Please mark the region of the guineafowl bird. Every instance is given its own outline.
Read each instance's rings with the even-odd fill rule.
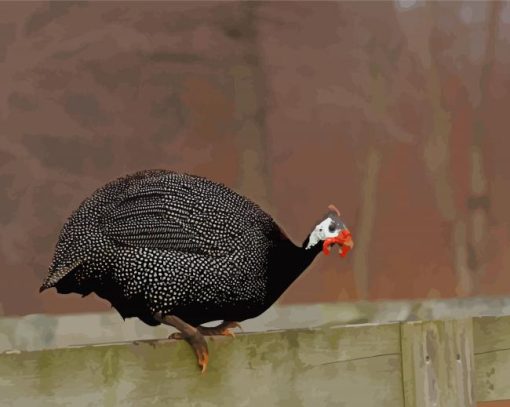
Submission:
[[[344,256],[353,245],[352,239],[336,208],[332,205],[301,246],[295,245],[269,215],[254,203],[225,186],[202,177],[162,170],[149,170],[122,177],[98,189],[75,210],[62,228],[48,275],[42,285],[40,291],[53,287],[60,293],[78,293],[84,296],[93,292],[110,302],[124,318],[137,317],[149,325],[168,324],[179,330],[171,338],[184,339],[193,347],[200,367],[205,371],[208,361],[208,351],[204,335],[232,335],[231,329],[244,320],[258,316],[270,307],[291,284],[310,264],[322,249],[327,255],[332,244],[340,244],[340,254]],[[225,321],[215,328],[201,327],[204,323],[218,320]]]

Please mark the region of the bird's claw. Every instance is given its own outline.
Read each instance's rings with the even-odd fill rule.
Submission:
[[[225,321],[217,327],[205,327],[199,326],[195,328],[190,326],[182,332],[177,332],[171,333],[168,337],[168,339],[179,340],[185,339],[193,349],[197,358],[198,365],[201,368],[202,374],[206,371],[209,359],[207,343],[204,336],[213,336],[217,335],[224,336],[230,336],[235,338],[236,334],[230,328],[239,328],[242,332],[243,330],[238,322],[230,321]],[[159,318],[161,313],[155,314],[155,318]]]
[[[241,325],[237,322],[231,322],[230,327],[234,328],[238,328],[242,331],[240,332],[244,332],[244,331]]]
[[[202,373],[205,373],[208,363],[209,356],[207,344],[201,332],[197,329],[195,333],[189,336],[181,332],[176,332],[169,335],[167,339],[180,340],[185,339],[193,349],[197,358],[198,365],[201,369]]]
[[[236,337],[235,333],[229,328],[236,328],[240,329],[241,332],[244,332],[243,328],[241,326],[238,322],[232,322],[230,323],[229,323],[228,327],[224,329],[222,335],[229,336],[230,336],[234,338]]]
[[[222,333],[223,336],[229,336],[233,338],[237,337],[236,336],[234,332],[229,329],[225,329]]]
[[[206,372],[209,357],[207,344],[202,334],[198,330],[195,334],[189,337],[184,337],[185,340],[190,344],[194,351],[196,355],[198,364],[200,366],[202,374]]]
[[[216,327],[206,327],[198,326],[197,328],[203,335],[208,336],[230,336],[235,338],[235,333],[229,328],[239,328],[243,332],[242,327],[236,322],[225,322]]]

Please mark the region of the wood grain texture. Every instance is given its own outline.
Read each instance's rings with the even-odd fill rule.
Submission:
[[[492,351],[475,355],[476,371],[476,384],[478,401],[510,400],[510,349]]]
[[[408,323],[402,325],[402,351],[405,403],[406,407],[474,407],[476,402],[474,391],[474,366],[472,321],[468,319],[456,321],[437,321]]]
[[[280,406],[411,407],[471,407],[476,405],[475,393],[479,402],[510,399],[510,351],[508,344],[510,333],[510,317],[489,317],[452,321],[413,322],[386,324],[369,324],[269,332],[240,335],[236,338],[210,338],[209,343],[211,359],[207,373],[200,376],[194,355],[186,343],[166,340],[117,343],[36,351],[13,351],[0,353],[0,405],[18,406],[91,405],[114,406],[118,405],[229,406],[276,405]]]
[[[239,336],[235,339],[225,338],[209,341],[211,360],[206,375],[200,374],[192,351],[186,343],[170,341],[143,342],[138,344],[105,345],[0,355],[0,405],[24,406],[31,405],[36,401],[38,406],[69,405],[113,405],[231,406],[272,405],[285,406],[318,405],[399,407],[403,405],[399,347],[399,325],[368,326],[367,328],[347,327],[323,330],[300,330]]]
[[[493,351],[510,349],[510,316],[496,316],[494,317],[478,317],[473,319],[474,333],[475,354],[478,354]]]
[[[474,335],[477,393],[479,401],[510,400],[510,317],[484,317],[474,318],[473,322],[474,326]]]

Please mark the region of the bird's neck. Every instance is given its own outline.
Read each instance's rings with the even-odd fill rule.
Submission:
[[[319,243],[309,249],[305,249],[308,244],[309,237],[307,237],[302,246],[295,245],[283,232],[278,240],[270,257],[269,268],[269,285],[271,298],[274,301],[302,274],[313,261],[321,249],[321,244]]]

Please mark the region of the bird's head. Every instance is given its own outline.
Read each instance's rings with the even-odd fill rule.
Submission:
[[[327,255],[329,254],[331,246],[337,244],[340,246],[339,253],[344,258],[350,249],[352,249],[354,245],[351,233],[343,222],[340,217],[340,213],[334,205],[329,205],[329,210],[325,217],[317,224],[309,236],[305,249],[310,249],[318,244],[322,241],[322,250]]]

